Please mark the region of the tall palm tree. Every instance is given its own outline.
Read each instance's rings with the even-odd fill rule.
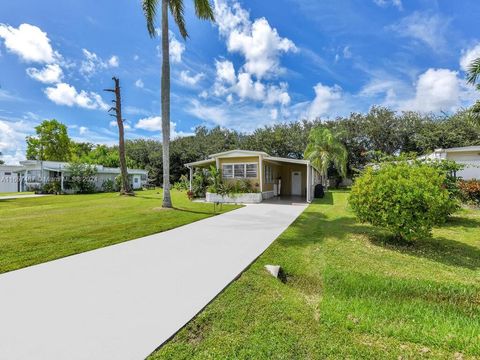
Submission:
[[[475,85],[475,83],[477,88],[480,92],[480,83],[476,84],[478,82],[476,81],[480,79],[480,58],[476,58],[470,65],[468,69],[467,79],[467,83],[474,85]],[[472,112],[477,115],[480,115],[480,100],[474,104],[472,108]]]
[[[156,36],[155,20],[159,3],[161,1],[161,34],[162,56],[161,87],[161,105],[162,127],[163,165],[163,207],[172,207],[170,192],[170,172],[169,155],[170,133],[170,76],[169,41],[168,12],[169,9],[174,21],[177,25],[181,36],[185,39],[189,36],[186,28],[184,16],[184,4],[182,0],[142,0],[143,11],[146,18],[148,34],[153,38]],[[214,21],[214,16],[212,7],[209,0],[193,0],[197,17],[202,19]]]
[[[326,186],[327,172],[328,168],[332,163],[342,177],[346,177],[347,160],[348,154],[346,148],[330,130],[322,126],[318,126],[311,129],[308,139],[308,143],[304,155],[305,159],[310,160],[311,164],[322,176],[322,181]]]

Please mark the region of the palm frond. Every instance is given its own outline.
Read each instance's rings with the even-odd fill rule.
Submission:
[[[181,35],[185,40],[188,36],[188,33],[186,29],[186,27],[184,15],[184,7],[183,0],[169,0],[169,5],[172,16],[179,29]]]
[[[148,33],[152,38],[156,36],[156,32],[155,23],[156,16],[158,3],[158,0],[143,0],[142,3],[143,12],[146,19]]]
[[[195,9],[197,17],[201,19],[209,20],[211,21],[215,21],[213,9],[211,4],[209,0],[194,0]]]
[[[477,80],[480,76],[480,58],[477,58],[472,62],[468,68],[467,83],[471,84],[475,84]]]

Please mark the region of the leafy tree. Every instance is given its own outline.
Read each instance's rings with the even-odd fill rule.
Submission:
[[[308,140],[308,144],[305,150],[305,159],[309,160],[314,168],[323,175],[323,180],[325,181],[327,177],[327,171],[330,165],[333,164],[341,176],[346,176],[346,170],[348,154],[344,144],[341,143],[329,129],[323,126],[317,126],[310,131]]]
[[[71,158],[71,141],[68,135],[66,126],[54,119],[50,120],[46,120],[36,127],[35,126],[36,136],[29,136],[26,138],[27,144],[27,159],[34,160],[34,159],[56,161],[69,161]]]
[[[91,151],[95,148],[95,145],[91,143],[85,142],[77,142],[71,141],[71,149],[72,159],[79,159],[88,156]]]
[[[163,207],[172,207],[170,193],[170,176],[169,172],[170,168],[169,148],[170,142],[170,74],[169,41],[168,12],[169,8],[173,18],[179,29],[181,35],[185,40],[188,36],[184,16],[184,7],[183,0],[161,0],[161,36],[162,58],[161,86],[162,128],[163,160]],[[160,0],[142,0],[144,14],[146,18],[148,32],[151,37],[155,37],[157,33],[155,26],[155,20],[159,3]],[[214,14],[209,0],[194,0],[195,11],[198,18],[214,21]]]
[[[65,187],[68,189],[72,189],[79,193],[91,193],[95,192],[95,185],[94,178],[97,173],[96,167],[92,165],[79,162],[71,162],[68,167],[68,172],[69,176],[66,180]]]

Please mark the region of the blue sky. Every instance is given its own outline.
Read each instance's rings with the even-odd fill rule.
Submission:
[[[465,70],[468,63],[480,55],[480,37],[477,26],[480,3],[473,0],[451,1],[417,0],[346,0],[328,1],[306,0],[214,0],[217,23],[213,24],[195,19],[191,1],[186,1],[186,20],[190,37],[185,41],[181,39],[175,26],[171,22],[172,104],[171,109],[172,137],[189,135],[197,125],[221,126],[248,132],[260,126],[299,119],[332,118],[355,111],[364,112],[377,103],[399,111],[408,110],[440,113],[471,105],[478,97],[473,88],[465,85]],[[112,95],[102,90],[112,86],[111,76],[119,76],[121,80],[128,138],[148,137],[160,139],[160,67],[159,38],[151,39],[147,33],[140,0],[27,1],[19,0],[0,3],[0,150],[9,164],[24,159],[25,139],[43,119],[55,118],[68,125],[69,133],[74,140],[111,144],[117,141],[117,129],[106,112]]]

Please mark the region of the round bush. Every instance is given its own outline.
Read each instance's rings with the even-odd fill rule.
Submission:
[[[349,203],[360,221],[383,227],[392,232],[396,238],[410,241],[430,236],[432,227],[445,221],[450,214],[457,208],[457,202],[450,196],[445,184],[446,176],[442,171],[426,164],[402,162],[397,163],[383,163],[376,168],[370,167],[365,170],[361,176],[357,178],[352,188]]]

